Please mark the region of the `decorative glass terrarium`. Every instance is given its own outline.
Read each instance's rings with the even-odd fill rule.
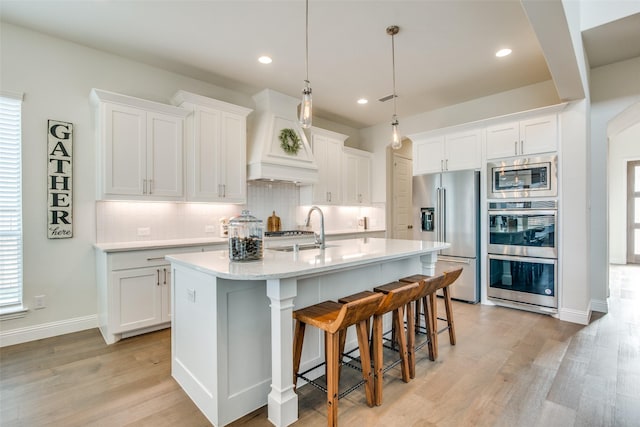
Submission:
[[[243,210],[241,215],[230,219],[228,227],[229,245],[229,257],[231,261],[251,261],[263,259],[263,233],[264,229],[262,221],[252,216],[248,210]]]

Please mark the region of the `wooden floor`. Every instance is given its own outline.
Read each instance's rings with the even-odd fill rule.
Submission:
[[[450,347],[445,334],[441,335],[439,359],[432,363],[425,357],[426,346],[419,355],[416,379],[407,384],[401,382],[398,369],[391,370],[385,377],[384,405],[368,409],[360,389],[339,402],[339,424],[348,426],[640,426],[640,267],[616,267],[611,268],[611,295],[608,315],[594,314],[591,325],[583,326],[559,321],[547,316],[504,308],[454,303],[458,344]],[[210,424],[170,376],[170,331],[166,330],[124,340],[107,347],[96,329],[0,349],[0,423],[1,427],[22,426],[206,426]],[[300,419],[295,425],[326,426],[326,416],[323,393],[306,385],[299,390]],[[265,407],[235,422],[233,426],[269,426]]]

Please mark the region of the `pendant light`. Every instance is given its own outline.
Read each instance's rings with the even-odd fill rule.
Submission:
[[[393,25],[386,28],[386,33],[391,36],[392,44],[392,65],[393,87],[393,93],[392,93],[394,112],[391,123],[392,129],[392,140],[391,147],[396,150],[401,148],[402,144],[398,129],[399,122],[397,118],[396,99],[397,95],[396,94],[395,71],[395,48],[394,37],[399,31],[399,26]]]
[[[308,36],[309,32],[308,27],[309,18],[308,7],[308,0],[306,0],[306,25],[305,48],[305,63],[306,73],[305,86],[302,91],[302,102],[300,108],[299,122],[301,127],[306,129],[311,127],[312,121],[312,91],[309,80],[308,69]]]

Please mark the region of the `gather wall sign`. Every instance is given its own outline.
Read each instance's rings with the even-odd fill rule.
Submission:
[[[48,120],[47,134],[48,144],[48,174],[47,178],[48,198],[48,210],[47,214],[48,222],[48,239],[73,238],[72,207],[73,135],[73,124],[55,120]]]

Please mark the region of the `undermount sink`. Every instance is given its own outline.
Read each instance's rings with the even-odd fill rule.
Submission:
[[[294,245],[288,245],[286,246],[282,246],[267,248],[270,250],[272,250],[284,252],[293,252],[294,250]],[[298,245],[298,250],[320,249],[320,244],[314,243],[312,244],[302,244]],[[325,248],[327,248],[335,246],[336,245],[325,245]]]

